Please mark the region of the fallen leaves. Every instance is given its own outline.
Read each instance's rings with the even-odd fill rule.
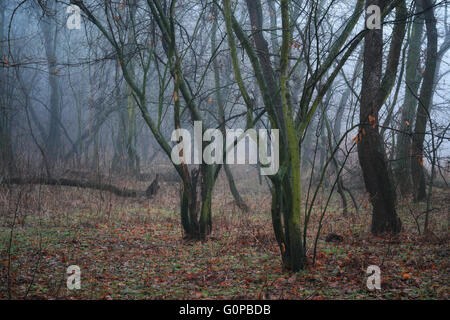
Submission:
[[[61,188],[43,192],[45,196],[58,197],[59,203],[53,208],[48,203],[48,217],[42,221],[40,232],[44,232],[46,246],[40,250],[39,234],[32,231],[40,226],[34,219],[27,219],[25,228],[20,227],[17,231],[15,246],[11,268],[15,273],[13,278],[14,297],[21,299],[36,269],[36,278],[29,295],[37,298],[68,299],[209,299],[254,298],[267,299],[357,299],[378,298],[393,299],[416,298],[448,298],[448,255],[445,243],[423,239],[413,234],[414,222],[407,220],[408,215],[402,215],[405,230],[396,241],[370,235],[370,212],[362,207],[357,223],[350,223],[337,214],[328,214],[324,229],[344,235],[344,241],[336,244],[319,240],[316,265],[312,267],[312,251],[308,250],[309,267],[306,271],[294,274],[282,268],[279,247],[273,235],[269,204],[263,213],[254,212],[245,218],[226,213],[214,216],[214,239],[196,243],[186,243],[182,241],[176,201],[158,199],[144,206],[133,202],[112,202],[114,210],[108,215],[97,207],[104,205],[96,198],[84,212],[77,210],[85,193]],[[78,264],[82,271],[82,291],[55,290],[64,276],[65,266]],[[371,263],[381,267],[382,292],[369,292],[365,286],[365,270]],[[6,279],[8,259],[0,249],[0,278]],[[253,208],[260,207],[269,200],[255,197],[248,202]],[[71,212],[72,223],[66,220],[65,211]],[[69,203],[60,203],[66,192]],[[0,296],[6,296],[5,288],[0,287]],[[442,201],[448,199],[448,193],[441,193]],[[317,226],[314,214],[310,223]],[[312,235],[308,235],[308,243],[312,243]],[[0,234],[9,231],[3,227]],[[41,262],[37,265],[39,254]]]

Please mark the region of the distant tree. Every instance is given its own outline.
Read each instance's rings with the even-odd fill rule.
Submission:
[[[414,184],[414,196],[417,201],[423,201],[426,197],[426,187],[424,170],[423,165],[423,153],[425,133],[430,115],[432,104],[432,100],[436,77],[435,78],[438,55],[437,36],[436,19],[434,13],[434,8],[432,0],[421,0],[421,4],[424,11],[424,16],[426,24],[427,46],[425,67],[422,85],[418,99],[418,105],[412,146],[413,152],[413,157],[411,162],[412,170],[412,176]]]
[[[1,60],[0,83],[0,169],[1,167],[0,174],[5,175],[11,175],[15,170],[15,166],[12,142],[12,122],[13,118],[12,105],[14,89],[10,81],[12,74],[11,70],[9,68],[9,58],[7,42],[7,26],[6,13],[7,5],[5,0],[0,0],[0,56]]]
[[[61,147],[61,129],[60,125],[61,121],[61,91],[59,79],[59,74],[61,70],[58,67],[57,55],[58,41],[58,26],[54,17],[56,14],[57,6],[57,2],[52,2],[46,6],[41,20],[39,24],[43,36],[45,53],[47,61],[48,69],[49,97],[49,121],[48,134],[45,140],[46,151],[49,161],[53,163],[59,159]]]
[[[411,135],[418,103],[416,98],[422,80],[422,76],[420,72],[420,54],[424,27],[422,10],[420,1],[415,2],[415,14],[412,23],[412,27],[408,43],[408,53],[407,57],[405,81],[406,85],[405,96],[401,111],[401,119],[397,136],[396,161],[394,168],[396,179],[399,186],[401,194],[405,196],[409,194],[413,191],[411,177]]]

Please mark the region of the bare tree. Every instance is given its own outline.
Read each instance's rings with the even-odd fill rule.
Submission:
[[[396,9],[395,24],[393,31],[390,49],[385,73],[382,75],[383,57],[383,28],[370,30],[364,40],[364,59],[363,76],[361,92],[360,117],[360,137],[358,145],[358,154],[366,188],[369,193],[373,209],[372,224],[371,229],[373,233],[378,234],[386,232],[391,233],[398,233],[401,229],[401,223],[396,212],[396,192],[388,169],[384,147],[378,126],[379,112],[391,91],[394,85],[404,36],[406,28],[406,19],[407,13],[405,1],[400,1]],[[366,7],[376,5],[383,9],[386,7],[386,1],[370,0],[366,2]]]
[[[425,69],[423,77],[423,81],[419,98],[418,96],[419,105],[417,110],[412,147],[413,151],[413,158],[411,162],[412,170],[412,175],[414,183],[414,196],[417,201],[425,200],[426,196],[425,176],[423,166],[423,147],[427,122],[429,118],[432,105],[432,100],[437,62],[437,37],[436,20],[434,14],[434,9],[432,1],[428,0],[422,0],[421,3],[424,11],[424,15],[426,23],[427,45],[426,60]]]

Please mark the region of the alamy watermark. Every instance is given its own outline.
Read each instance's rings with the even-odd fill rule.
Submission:
[[[75,5],[71,5],[67,7],[66,13],[70,14],[70,15],[67,20],[66,25],[69,30],[80,30],[81,28],[81,9],[77,6]]]
[[[381,29],[381,8],[377,5],[369,5],[366,10],[367,17],[366,18],[366,27],[371,30],[377,29],[377,30]],[[70,16],[68,17],[66,25],[68,29],[73,30],[81,30],[81,9],[76,5],[72,4],[68,6],[66,11]]]
[[[254,129],[249,129],[245,131],[241,129],[230,129],[226,130],[225,144],[226,148],[224,150],[224,140],[223,133],[217,129],[208,129],[203,132],[202,121],[195,121],[194,126],[193,149],[191,133],[186,129],[177,129],[172,132],[171,139],[174,142],[178,142],[172,149],[171,156],[172,162],[177,165],[183,164],[223,164],[225,158],[225,163],[230,164],[261,164],[260,175],[275,175],[279,169],[279,130],[275,129],[269,130],[261,129],[257,131]],[[269,148],[267,144],[270,144],[270,156],[268,153]],[[205,142],[210,144],[204,147]],[[245,151],[248,144],[248,152]]]
[[[366,12],[367,15],[366,20],[366,27],[370,30],[380,30],[381,28],[381,8],[377,5],[371,5],[367,7]]]
[[[67,271],[66,271],[68,275],[67,280],[67,289],[69,290],[73,290],[77,289],[77,290],[81,289],[81,270],[79,266],[76,265],[72,265],[67,268]]]
[[[366,283],[369,290],[381,290],[381,271],[378,265],[369,265],[366,272],[369,276]]]

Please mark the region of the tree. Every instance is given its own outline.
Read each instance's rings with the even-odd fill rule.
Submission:
[[[2,60],[2,70],[0,73],[0,155],[0,162],[1,174],[13,174],[15,165],[14,160],[13,149],[11,140],[12,138],[12,123],[11,100],[13,91],[11,86],[8,86],[8,79],[11,75],[9,71],[4,69],[9,66],[7,50],[7,41],[5,33],[7,24],[5,19],[6,1],[1,0],[0,3],[0,56]]]
[[[232,74],[231,65],[231,60],[226,58],[226,63],[222,63],[221,67],[219,64],[218,57],[212,57],[213,61],[214,81],[216,100],[218,107],[218,116],[221,126],[220,131],[221,129],[223,135],[226,136],[226,119],[225,115],[226,105],[224,98],[229,92],[231,90],[225,90],[222,85],[220,75],[221,69],[225,68],[225,74]],[[240,195],[235,183],[234,178],[229,165],[225,162],[223,166],[228,182],[230,190],[237,206],[243,211],[248,212],[249,208]],[[217,8],[213,5],[212,12],[213,24],[211,34],[211,48],[217,48],[217,40],[218,18]],[[253,113],[251,109],[247,113],[247,124],[249,125],[252,120],[251,118]],[[226,152],[226,145],[224,150]],[[229,83],[226,84],[228,87]]]
[[[163,100],[159,101],[156,120],[153,116],[154,111],[149,109],[147,92],[152,62],[159,79],[161,94],[169,90],[166,76],[168,70],[171,79],[172,91],[171,100],[174,129],[182,129],[182,115],[186,109],[189,113],[191,126],[195,121],[201,122],[203,132],[207,129],[207,125],[203,118],[196,100],[196,93],[184,71],[183,60],[184,56],[178,48],[175,14],[176,1],[172,1],[169,7],[157,0],[145,2],[150,13],[152,32],[141,31],[132,15],[130,20],[130,27],[133,33],[131,42],[129,36],[125,42],[122,21],[124,13],[131,14],[125,7],[119,4],[108,4],[104,16],[99,20],[96,12],[87,7],[83,1],[72,0],[86,15],[89,21],[93,23],[110,44],[118,58],[123,76],[132,93],[133,98],[137,105],[145,122],[155,138],[168,157],[171,158],[172,150],[168,140],[161,131]],[[203,163],[193,170],[189,170],[187,163],[183,161],[178,164],[172,163],[182,180],[180,215],[185,237],[191,239],[205,239],[212,229],[211,205],[212,201],[212,190],[221,166]],[[130,54],[136,56],[136,60],[139,64],[139,68],[131,63]],[[156,33],[156,25],[160,33],[159,42]],[[195,28],[193,38],[198,34],[199,30]],[[167,57],[164,61],[160,58],[161,53]],[[206,146],[204,143],[201,147],[201,155]],[[204,8],[202,9],[199,20],[203,16]],[[133,74],[133,68],[140,71]],[[135,50],[129,51],[131,45]],[[182,143],[181,136],[177,142]],[[159,69],[165,68],[164,73]],[[188,51],[191,44],[187,44]],[[157,46],[158,42],[162,44]]]
[[[137,138],[137,129],[136,108],[132,90],[127,84],[122,88],[118,82],[119,77],[116,77],[117,86],[118,106],[119,129],[116,138],[115,152],[112,162],[112,169],[119,172],[124,171],[136,176],[140,173],[140,160],[136,150]],[[137,0],[129,1],[129,15],[127,15],[125,25],[125,31],[127,35],[127,40],[125,44],[126,55],[129,59],[128,64],[130,75],[134,80],[136,74],[135,69],[134,55],[132,51],[134,42],[133,35],[133,26],[136,18],[137,4]]]
[[[43,19],[41,20],[40,25],[44,40],[44,47],[48,66],[49,98],[49,127],[48,134],[46,138],[46,151],[49,161],[53,163],[58,160],[60,155],[61,135],[61,130],[60,126],[61,120],[61,91],[59,83],[58,75],[60,71],[58,68],[57,61],[58,27],[53,16],[56,14],[57,4],[56,2],[52,2],[50,6],[44,11]]]
[[[279,54],[280,58],[279,80],[272,65],[268,44],[263,34],[263,19],[261,1],[246,1],[252,32],[251,41],[233,14],[229,0],[223,0],[221,9],[224,15],[235,77],[244,100],[248,109],[253,107],[242,79],[234,36],[238,39],[250,62],[263,99],[266,114],[270,122],[271,128],[279,130],[280,170],[276,175],[270,176],[272,187],[272,221],[275,235],[279,245],[285,267],[294,271],[298,271],[306,266],[305,244],[306,234],[302,230],[301,221],[303,216],[305,231],[311,212],[302,213],[301,166],[301,145],[304,134],[319,105],[345,62],[357,46],[363,35],[361,34],[347,44],[346,50],[342,50],[357,23],[362,12],[363,1],[358,1],[354,12],[342,28],[341,32],[333,42],[324,58],[315,70],[310,70],[309,77],[305,84],[298,106],[294,109],[289,81],[294,70],[290,70],[289,56],[292,43],[291,24],[289,12],[289,1],[285,0],[280,2],[282,25],[282,42]],[[309,32],[314,29],[313,38],[317,29],[312,27],[314,19],[318,19],[316,4],[312,4],[312,8],[309,18]],[[339,61],[333,66],[341,51],[345,51]],[[328,76],[326,80],[322,78],[329,70]],[[314,57],[308,57],[311,61]]]
[[[426,198],[425,178],[423,164],[423,147],[425,136],[425,132],[430,114],[433,94],[437,61],[437,37],[436,20],[434,14],[433,2],[429,0],[422,0],[421,3],[424,11],[424,15],[426,23],[427,47],[425,68],[421,90],[418,99],[419,105],[417,111],[412,147],[413,151],[413,157],[411,162],[412,170],[412,176],[414,184],[414,194],[415,200],[420,201]]]
[[[422,9],[419,1],[415,3],[415,15],[412,24],[412,28],[408,45],[408,55],[406,65],[406,73],[405,77],[406,88],[404,101],[401,112],[401,120],[397,137],[396,159],[395,170],[395,175],[402,195],[405,196],[411,193],[412,189],[411,172],[411,155],[410,151],[411,147],[411,134],[414,123],[413,123],[417,108],[417,99],[416,99],[422,78],[419,68],[420,62],[420,51],[422,42],[423,30],[423,16],[421,13]]]
[[[385,73],[382,75],[383,61],[383,28],[368,31],[364,43],[364,57],[363,76],[361,92],[360,115],[360,140],[358,144],[358,155],[366,188],[369,194],[373,210],[371,230],[374,234],[387,233],[398,233],[401,229],[401,223],[396,212],[396,192],[387,165],[386,156],[381,136],[378,129],[379,112],[394,86],[405,30],[407,12],[404,0],[399,2],[396,11],[395,24],[392,34],[392,38]],[[366,8],[375,4],[384,10],[386,2],[378,0],[367,0]]]

